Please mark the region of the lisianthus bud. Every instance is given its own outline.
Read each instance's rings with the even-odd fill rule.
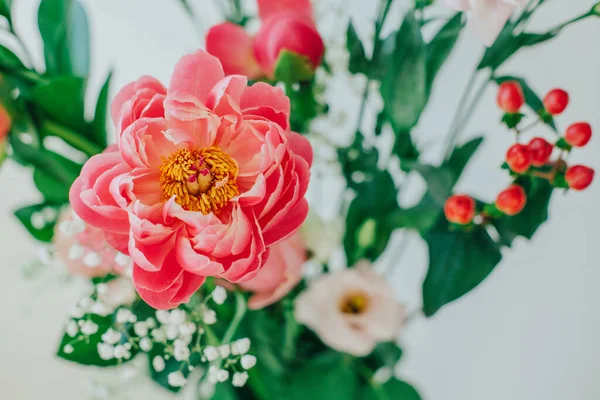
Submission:
[[[475,202],[472,197],[465,195],[453,195],[445,202],[444,211],[446,217],[450,222],[463,225],[469,224],[473,220],[475,213]]]
[[[527,201],[526,194],[523,188],[519,185],[513,184],[498,195],[496,201],[496,208],[501,211],[508,215],[513,216],[521,212],[525,206]]]

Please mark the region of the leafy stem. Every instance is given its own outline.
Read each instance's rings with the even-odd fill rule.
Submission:
[[[68,144],[90,156],[98,154],[102,152],[103,148],[99,146],[87,139],[79,133],[51,120],[46,120],[42,122],[42,128],[47,134],[61,138]]]

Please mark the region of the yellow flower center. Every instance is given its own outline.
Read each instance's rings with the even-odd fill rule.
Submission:
[[[342,300],[339,305],[340,309],[343,313],[348,314],[356,315],[361,314],[366,310],[368,306],[369,300],[367,295],[363,293],[352,293],[352,294],[345,296]]]
[[[185,209],[191,211],[199,211],[206,215],[212,212],[216,214],[234,197],[239,195],[236,179],[238,174],[238,165],[231,157],[216,147],[211,147],[200,150],[196,149],[192,150],[184,149],[178,151],[165,160],[160,168],[161,174],[161,188],[165,200],[175,196],[175,201]]]

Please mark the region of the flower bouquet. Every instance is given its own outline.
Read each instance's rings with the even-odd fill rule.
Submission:
[[[110,73],[92,105],[87,90],[90,51],[86,9],[79,0],[42,0],[36,15],[43,44],[44,68],[34,65],[27,46],[13,28],[10,0],[0,0],[0,12],[13,39],[9,47],[0,44],[0,155],[29,168],[43,201],[15,211],[15,216],[35,239],[48,244],[39,262],[56,266],[86,280],[90,292],[69,310],[57,357],[86,366],[121,368],[134,364],[165,389],[176,393],[186,387],[200,399],[421,399],[420,392],[396,372],[403,353],[398,336],[415,315],[429,317],[473,290],[501,263],[503,250],[519,239],[531,239],[548,217],[548,206],[555,191],[584,191],[593,181],[594,169],[570,161],[592,138],[590,123],[571,121],[561,130],[556,119],[569,105],[569,93],[554,88],[541,97],[523,77],[499,74],[499,67],[521,50],[551,41],[570,25],[600,15],[600,4],[544,32],[529,32],[527,23],[544,4],[545,0],[446,0],[436,9],[428,0],[417,0],[404,10],[392,0],[373,1],[377,9],[372,38],[362,38],[352,21],[344,24],[344,41],[323,36],[316,15],[331,12],[305,0],[218,1],[226,21],[207,30],[204,49],[181,56],[167,85],[146,75],[111,94]],[[448,129],[441,154],[431,154],[413,133],[435,89],[436,78],[462,35],[478,35],[486,46]],[[507,178],[488,199],[454,192],[454,187],[483,141],[482,136],[459,144],[466,125],[479,106],[484,89],[496,84],[498,119],[514,137],[514,144],[498,155]],[[393,246],[392,234],[399,231],[414,232],[429,246],[429,260],[420,307],[411,310],[401,304],[387,274],[399,260],[382,264],[380,255]],[[335,84],[344,79],[359,87],[359,113],[341,118],[335,112]],[[416,176],[427,184],[418,202],[402,206],[398,198]],[[191,2],[183,0],[172,5],[184,7],[194,22],[199,16]],[[336,215],[323,218],[324,199],[334,205]],[[347,137],[329,137],[328,131],[342,126]],[[119,389],[109,388],[108,399],[122,394]],[[402,18],[399,24],[390,23],[393,13]],[[324,183],[327,191],[310,196]]]

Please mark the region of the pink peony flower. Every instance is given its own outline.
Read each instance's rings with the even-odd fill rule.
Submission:
[[[128,257],[115,250],[107,241],[105,232],[80,220],[70,209],[65,209],[61,213],[57,222],[53,239],[56,257],[63,263],[71,274],[90,278],[106,276],[110,273],[123,274],[129,265]]]
[[[236,283],[248,281],[258,274],[268,257],[270,247],[292,236],[306,218],[308,206],[304,197],[309,181],[312,150],[307,140],[289,129],[290,102],[281,90],[262,82],[247,87],[247,78],[235,75],[226,78],[218,59],[202,51],[181,58],[177,64],[163,102],[164,89],[155,79],[145,77],[123,88],[112,104],[112,113],[118,135],[118,145],[89,160],[71,189],[70,198],[73,209],[83,220],[105,231],[111,244],[118,250],[129,254],[133,261],[133,282],[140,296],[150,305],[159,309],[169,309],[187,301],[209,275]]]
[[[405,311],[404,307],[395,300],[392,289],[385,280],[375,273],[367,262],[361,262],[354,268],[331,273],[323,276],[311,282],[307,290],[299,295],[295,304],[295,318],[317,333],[323,342],[334,349],[357,356],[365,356],[371,353],[378,343],[394,340],[399,332],[403,322]]]
[[[494,42],[513,13],[517,8],[526,4],[527,0],[444,0],[446,5],[458,11],[467,12],[468,26],[479,36],[486,46],[491,46]]]
[[[310,0],[258,0],[259,13],[262,23],[258,32],[255,37],[250,36],[242,27],[229,22],[222,23],[211,28],[207,34],[206,43],[207,51],[220,59],[222,63],[226,74],[242,74],[247,76],[251,79],[257,79],[265,76],[272,78],[277,61],[282,51],[286,50],[307,58],[313,68],[317,68],[321,63],[324,52],[324,43],[315,26]]]
[[[248,303],[248,307],[255,310],[260,309],[275,303],[287,295],[293,288],[297,286],[302,279],[302,267],[306,259],[306,248],[299,232],[296,235],[272,247],[270,252],[270,256],[264,266],[253,279],[240,284],[242,289],[254,293]]]

